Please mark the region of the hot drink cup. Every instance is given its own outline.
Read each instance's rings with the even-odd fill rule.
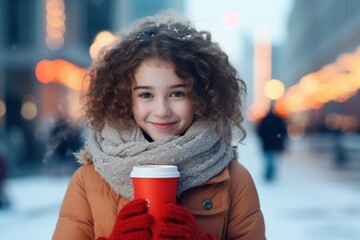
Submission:
[[[145,199],[148,204],[148,213],[152,216],[154,221],[153,228],[153,233],[155,233],[157,225],[162,219],[162,214],[161,214],[163,206],[169,203],[176,203],[176,196],[178,183],[178,179],[180,175],[177,166],[171,165],[140,165],[134,166],[130,175],[132,179],[134,191],[134,199]]]

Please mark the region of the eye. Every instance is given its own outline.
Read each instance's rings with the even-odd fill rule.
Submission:
[[[146,92],[142,93],[140,93],[139,96],[141,98],[151,98],[152,96],[150,93]]]
[[[172,92],[170,95],[170,97],[183,97],[185,94],[183,92],[179,91],[174,91],[176,92]]]

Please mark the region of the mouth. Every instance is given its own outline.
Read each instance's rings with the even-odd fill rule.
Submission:
[[[167,129],[171,127],[177,123],[175,122],[159,123],[151,122],[151,124],[155,127],[159,129]]]

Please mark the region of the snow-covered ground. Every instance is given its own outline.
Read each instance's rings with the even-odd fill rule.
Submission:
[[[69,177],[63,177],[35,176],[33,177],[28,177],[12,179],[8,180],[7,185],[7,193],[11,201],[11,207],[8,209],[0,211],[0,239],[15,240],[25,239],[34,240],[50,240],[56,223],[59,210],[67,185],[69,181]]]
[[[266,183],[261,177],[262,166],[260,166],[262,158],[256,138],[250,135],[245,146],[239,150],[244,164],[252,174],[258,189],[261,205],[265,219],[268,240],[355,240],[360,239],[360,165],[349,166],[343,170],[336,170],[331,155],[327,152],[318,152],[309,150],[313,143],[308,140],[291,144],[289,151],[284,154],[280,160],[278,167],[278,179],[271,183]]]
[[[340,172],[333,169],[330,159],[326,159],[328,155],[317,155],[309,149],[307,143],[296,143],[291,148],[282,158],[279,164],[278,179],[270,184],[262,180],[262,156],[258,146],[257,139],[250,133],[244,144],[239,146],[240,161],[248,168],[254,179],[257,186],[266,223],[267,235],[268,240],[356,240],[360,238],[360,170],[344,172]],[[32,240],[50,240],[55,226],[60,205],[70,177],[35,176],[13,179],[9,179],[7,183],[7,190],[12,202],[11,208],[6,210],[0,210],[0,239],[13,240],[27,239]]]

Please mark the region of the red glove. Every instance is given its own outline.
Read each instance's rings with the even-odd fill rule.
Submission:
[[[122,208],[118,215],[110,237],[106,238],[102,237],[96,239],[99,240],[128,240],[151,239],[152,235],[151,228],[153,220],[151,216],[147,212],[147,202],[141,199],[137,199],[131,201]]]
[[[203,232],[198,225],[193,215],[186,209],[176,204],[171,203],[166,205],[163,209],[163,213],[164,221],[158,224],[158,240],[176,239],[197,240],[217,240],[217,237]]]

